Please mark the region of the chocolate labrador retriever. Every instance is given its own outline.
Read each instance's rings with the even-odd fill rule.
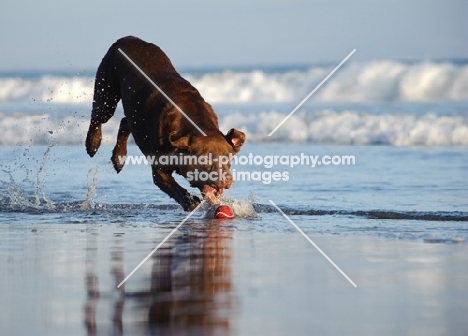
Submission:
[[[177,72],[164,52],[158,46],[130,36],[118,40],[109,49],[98,68],[95,80],[93,105],[90,124],[86,140],[87,153],[92,157],[98,150],[102,137],[101,126],[113,116],[118,102],[122,100],[125,116],[121,121],[114,150],[111,159],[118,173],[123,167],[127,150],[127,140],[131,134],[143,154],[156,159],[152,166],[153,181],[163,191],[178,202],[187,211],[191,211],[200,203],[200,199],[186,191],[174,179],[171,173],[175,172],[187,178],[191,186],[199,188],[204,198],[211,203],[217,203],[223,189],[232,187],[233,180],[230,170],[230,161],[221,158],[231,157],[239,151],[245,140],[245,134],[233,128],[225,135],[220,132],[217,117],[212,108],[194,87]],[[148,81],[124,55],[128,56],[175,104],[171,102]],[[179,157],[179,162],[171,161],[171,164],[161,164],[163,157]],[[201,160],[181,160],[182,157],[206,157]],[[218,177],[206,179],[207,176]],[[178,108],[184,112],[186,116],[181,113]],[[207,175],[213,172],[218,174]]]

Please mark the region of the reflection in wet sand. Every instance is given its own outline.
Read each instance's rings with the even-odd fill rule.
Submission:
[[[124,253],[117,238],[111,252],[111,273],[115,283],[115,291],[121,293],[113,299],[112,327],[114,335],[122,335],[129,330],[128,325],[124,328],[123,314],[126,301],[135,306],[134,313],[141,317],[133,316],[132,321],[144,321],[143,333],[153,335],[230,335],[230,318],[233,304],[231,270],[231,233],[228,225],[223,226],[217,221],[207,221],[201,227],[188,229],[174,237],[158,250],[148,262],[152,264],[150,282],[147,292],[127,292],[124,285],[117,290],[116,286],[124,279],[123,261]],[[99,280],[94,271],[97,258],[95,242],[91,237],[87,251],[87,273],[85,279],[87,298],[84,309],[84,321],[88,335],[98,335],[99,322],[96,318],[100,296],[99,287]],[[101,321],[108,327],[110,321]]]
[[[1,335],[201,335],[309,335],[316,334],[339,335],[467,335],[468,322],[466,318],[468,290],[468,245],[433,244],[367,237],[318,235],[311,238],[359,285],[355,289],[298,233],[267,232],[260,221],[211,223],[194,219],[175,235],[125,283],[125,289],[117,290],[117,284],[179,223],[173,222],[145,227],[141,225],[132,226],[126,222],[113,225],[68,225],[64,233],[63,226],[44,224],[33,232],[31,227],[15,225],[0,230],[0,301],[2,305],[0,312]]]
[[[147,297],[148,311],[148,327],[152,334],[179,335],[185,334],[214,335],[229,335],[229,310],[231,306],[231,249],[230,244],[231,234],[213,222],[203,233],[181,235],[172,246],[164,249],[155,255],[151,279],[151,289]]]

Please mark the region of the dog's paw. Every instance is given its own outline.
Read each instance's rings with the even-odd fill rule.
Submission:
[[[201,202],[200,198],[194,195],[188,193],[187,195],[188,197],[188,203],[184,208],[185,211],[190,212],[194,210]]]
[[[113,166],[117,173],[119,173],[123,168],[125,163],[126,157],[127,156],[121,156],[116,154],[114,149],[111,159],[112,164],[113,162]]]
[[[96,154],[97,151],[100,146],[102,138],[102,134],[101,127],[99,126],[90,126],[87,136],[86,141],[86,149],[89,156],[92,157]]]

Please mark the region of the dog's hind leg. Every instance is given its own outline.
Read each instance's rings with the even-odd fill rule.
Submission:
[[[110,55],[106,55],[98,69],[95,80],[94,91],[93,105],[90,124],[86,140],[86,146],[87,152],[91,157],[95,155],[101,143],[102,137],[101,125],[109,120],[113,115],[121,96],[118,81],[114,78],[115,74],[114,73],[115,69],[108,69],[111,68],[105,64],[110,61],[106,58]]]
[[[122,169],[125,163],[127,151],[127,141],[131,133],[130,127],[127,121],[126,116],[121,120],[120,124],[117,137],[117,141],[115,146],[113,150],[111,160],[116,171],[119,173]]]

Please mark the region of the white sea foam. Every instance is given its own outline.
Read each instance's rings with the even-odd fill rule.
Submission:
[[[244,131],[249,142],[267,142],[274,141],[320,143],[350,145],[385,145],[406,146],[419,145],[468,146],[468,116],[440,116],[430,113],[418,116],[414,115],[396,114],[372,115],[351,111],[338,112],[331,110],[324,110],[310,114],[299,112],[291,117],[271,138],[267,136],[286,115],[275,111],[267,111],[259,113],[249,113],[237,112],[219,117],[220,127],[224,132],[233,127]],[[66,145],[83,145],[89,123],[88,119],[69,116],[65,117],[6,115],[0,115],[0,128],[2,132],[0,139],[0,145],[33,145],[38,144],[47,145],[51,144]],[[115,141],[119,122],[119,118],[115,117],[103,126],[103,143],[112,145]]]
[[[45,75],[43,77],[30,79],[29,78],[9,77],[0,78],[0,102],[29,102],[34,101],[64,103],[87,102],[92,101],[93,91],[94,79],[90,77],[85,77],[71,76],[73,77]]]
[[[60,117],[52,117],[47,114],[39,116],[9,115],[4,115],[0,114],[0,129],[2,132],[0,139],[0,145],[48,145],[52,144],[63,145],[77,145],[84,144],[86,135],[89,125],[89,120],[72,116]],[[103,128],[103,143],[110,143],[115,140],[119,124],[119,119],[113,117]]]
[[[448,62],[421,62],[411,63],[388,60],[357,62],[346,64],[335,73],[310,99],[317,101],[416,101],[420,102],[445,100],[468,101],[468,65]],[[299,102],[332,70],[333,66],[312,66],[306,70],[272,71],[253,70],[247,71],[230,71],[208,72],[200,74],[188,73],[183,74],[202,94],[208,102]],[[33,100],[59,102],[92,102],[93,78],[80,76],[59,76],[45,75],[37,78],[0,77],[0,102],[8,102],[29,101]]]
[[[446,146],[459,145],[468,146],[468,116],[439,116],[429,113],[421,116],[409,115],[363,115],[357,112],[349,111],[338,113],[331,110],[326,110],[312,115],[302,114],[293,115],[271,138],[267,136],[285,116],[275,111],[251,115],[233,114],[227,116],[221,120],[221,127],[227,129],[234,127],[243,130],[250,142],[276,141],[320,143],[352,145],[374,145],[378,144],[402,146],[423,145],[442,145]]]
[[[450,63],[433,63],[427,62],[414,64],[392,61],[376,61],[363,63],[352,63],[340,70],[330,78],[327,83],[310,98],[316,101],[411,101],[464,100],[468,100],[468,65],[457,65]],[[266,73],[259,71],[233,73],[229,72],[206,74],[198,77],[188,76],[194,86],[198,88],[208,101],[219,102],[288,101],[300,101],[329,73],[332,68],[324,67],[312,67],[305,71],[292,71],[284,73]]]

